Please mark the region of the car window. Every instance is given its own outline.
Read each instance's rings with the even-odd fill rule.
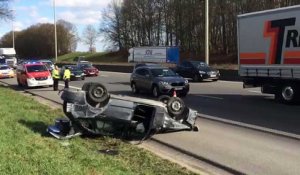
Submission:
[[[151,69],[151,72],[154,77],[166,77],[177,76],[175,72],[174,73],[171,69],[165,68],[159,68],[155,69]]]
[[[28,73],[33,72],[39,72],[48,71],[48,70],[45,65],[29,65],[25,68],[27,68],[27,72],[30,72]]]
[[[183,67],[191,67],[189,63],[187,62],[182,62],[181,65]]]
[[[137,75],[144,76],[145,74],[145,69],[137,69],[135,72]]]

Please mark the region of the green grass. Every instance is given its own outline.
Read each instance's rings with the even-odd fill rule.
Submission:
[[[70,140],[61,141],[48,136],[45,131],[48,125],[53,123],[54,119],[58,116],[62,116],[61,110],[53,110],[48,107],[37,102],[31,97],[24,96],[6,87],[0,86],[0,158],[0,174],[27,175],[41,174],[45,175],[49,174],[62,175],[74,174],[78,175],[82,174],[87,175],[106,174],[104,175],[149,174],[162,174],[166,175],[183,174],[193,174],[184,168],[178,166],[178,165],[162,159],[155,156],[149,152],[130,144],[125,143],[117,139],[108,138],[108,137],[92,139],[78,137]],[[116,156],[112,156],[96,153],[99,149],[118,149],[120,154]]]
[[[58,57],[58,62],[73,62],[74,58],[78,57],[79,56],[85,56],[85,60],[90,61],[95,63],[99,62],[100,63],[106,62],[108,63],[113,62],[111,63],[120,62],[127,62],[127,58],[128,58],[124,53],[116,52],[98,52],[94,53],[84,52],[76,52],[72,53],[64,55]]]

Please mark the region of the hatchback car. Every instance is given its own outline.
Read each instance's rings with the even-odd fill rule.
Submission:
[[[53,80],[50,72],[46,66],[42,63],[36,63],[30,64],[32,63],[28,63],[26,64],[22,64],[18,65],[17,70],[17,81],[19,86],[31,87],[42,86],[52,86],[53,84]]]
[[[214,81],[216,81],[220,78],[220,74],[219,71],[214,69],[209,66],[204,62],[200,61],[184,61],[174,69],[180,75],[186,78],[191,78],[196,82],[200,81],[204,79],[210,79]]]
[[[142,91],[151,92],[154,97],[157,97],[163,94],[170,95],[172,95],[175,90],[177,94],[181,96],[185,96],[188,94],[189,90],[189,85],[188,80],[186,80],[182,77],[178,75],[174,72],[171,69],[160,66],[143,66],[145,67],[140,67],[134,70],[132,74],[131,75],[130,82],[133,94],[134,93],[139,93],[139,91]]]
[[[0,78],[13,78],[15,77],[15,73],[13,69],[14,68],[9,67],[11,66],[5,65],[0,65]]]
[[[79,69],[76,65],[65,65],[61,68],[60,72],[60,76],[62,80],[63,78],[64,72],[67,67],[70,69],[71,73],[71,80],[85,80],[85,75],[83,71]]]

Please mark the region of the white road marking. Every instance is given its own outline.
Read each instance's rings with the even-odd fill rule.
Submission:
[[[227,83],[240,84],[242,84],[242,82],[234,81],[228,81],[222,80],[218,80],[218,82]]]
[[[108,75],[100,75],[100,77],[108,77]]]
[[[224,98],[217,97],[211,96],[202,95],[198,95],[196,96],[207,98],[215,99],[219,100],[223,100]]]
[[[117,74],[130,75],[132,73],[126,73],[116,72],[106,71],[102,71],[100,72],[111,74]]]

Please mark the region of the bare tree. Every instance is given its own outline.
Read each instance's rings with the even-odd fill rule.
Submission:
[[[80,40],[78,34],[77,29],[75,25],[67,21],[63,20],[61,20],[61,19],[57,21],[57,24],[62,26],[68,31],[67,36],[63,36],[66,37],[69,43],[68,45],[70,47],[68,48],[69,52],[73,52],[76,51],[78,41]]]
[[[87,25],[83,32],[82,38],[82,42],[87,45],[88,45],[90,53],[91,52],[94,50],[95,46],[96,43],[99,37],[99,35],[96,29],[91,25]]]
[[[12,0],[0,0],[0,19],[12,19],[13,17],[12,11],[13,10],[9,9],[9,2]]]

